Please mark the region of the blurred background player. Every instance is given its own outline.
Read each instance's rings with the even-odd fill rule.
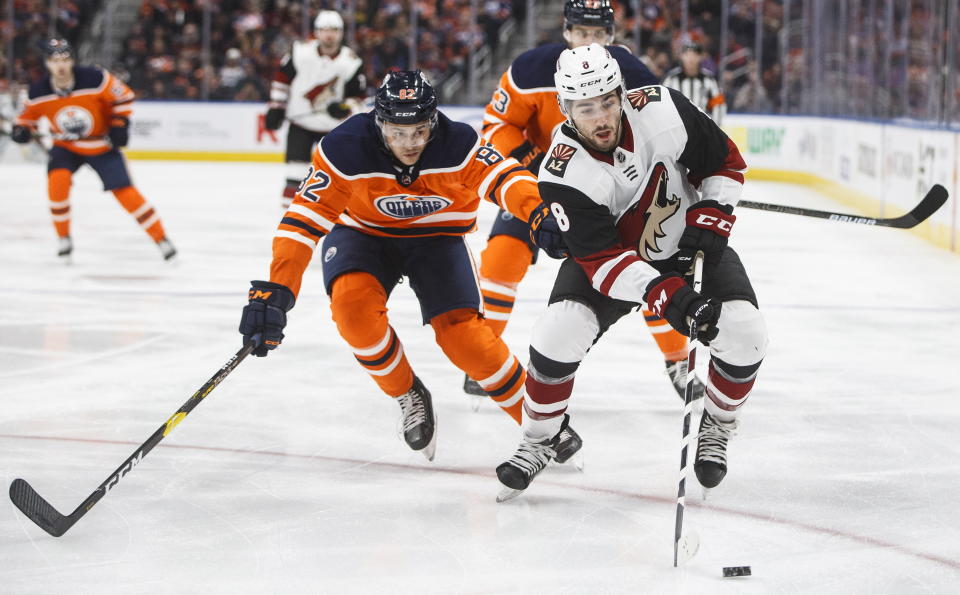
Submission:
[[[483,134],[502,154],[513,156],[536,174],[556,130],[565,119],[559,108],[553,78],[557,60],[562,51],[595,43],[604,44],[618,63],[629,88],[658,84],[658,80],[643,63],[622,46],[612,45],[614,38],[614,14],[609,0],[566,0],[564,8],[564,37],[566,44],[556,43],[539,46],[520,55],[502,76],[499,85],[485,111]],[[529,242],[527,222],[514,219],[502,210],[494,223],[486,246],[481,255],[480,276],[486,311],[486,322],[499,336],[503,332],[515,303],[517,287],[536,258],[536,247]],[[687,352],[687,339],[672,329],[665,320],[646,310],[645,320],[664,356],[667,372],[676,391],[682,398]],[[482,395],[482,390],[467,378],[463,389],[469,394]],[[702,385],[697,381],[695,399],[703,395]]]
[[[675,89],[679,91],[696,106],[709,115],[718,125],[722,125],[722,120],[726,110],[725,96],[720,89],[716,77],[702,66],[705,56],[702,45],[695,41],[687,40],[682,45],[680,55],[681,65],[670,70],[666,74],[662,84],[667,87]]]
[[[289,121],[285,148],[286,178],[282,201],[283,209],[290,205],[298,185],[309,165],[312,146],[347,117],[360,110],[365,97],[366,83],[362,70],[363,62],[352,49],[343,45],[343,20],[337,12],[324,10],[319,12],[314,21],[314,39],[294,42],[290,52],[283,59],[272,81],[265,127],[270,130],[279,130],[285,119]]]
[[[48,75],[30,86],[27,100],[22,111],[15,121],[11,136],[18,144],[31,142],[41,117],[49,120],[53,141],[48,160],[48,192],[50,209],[58,238],[58,255],[69,262],[73,247],[70,232],[70,208],[69,197],[73,173],[85,163],[95,170],[103,183],[104,190],[111,191],[120,203],[155,242],[165,260],[171,260],[177,252],[166,236],[158,214],[131,183],[124,157],[118,149],[127,145],[134,95],[127,85],[100,67],[76,66],[72,46],[64,39],[54,38],[44,44],[45,64]]]
[[[532,333],[524,406],[523,440],[513,457],[496,469],[504,488],[499,501],[518,495],[554,456],[555,446],[570,417],[565,412],[573,390],[576,372],[590,349],[611,326],[644,302],[684,335],[696,323],[700,342],[710,347],[710,362],[694,467],[699,482],[708,489],[718,485],[727,471],[726,445],[737,428],[737,416],[751,392],[768,344],[765,324],[746,270],[727,240],[737,217],[732,214],[741,194],[746,165],[736,145],[707,116],[676,91],[658,85],[627,91],[616,62],[602,45],[592,45],[564,51],[557,64],[556,84],[567,120],[555,136],[539,178],[541,196],[554,213],[571,256],[561,264],[546,310],[540,315]],[[704,254],[702,294],[692,290],[684,279],[698,250]]]
[[[519,424],[525,373],[519,361],[480,317],[480,296],[470,253],[462,235],[474,229],[480,198],[489,200],[537,226],[537,243],[550,254],[562,246],[555,220],[544,215],[535,178],[513,159],[505,158],[485,143],[471,126],[451,121],[437,109],[436,93],[418,70],[389,73],[377,93],[374,112],[355,116],[324,137],[313,150],[313,164],[274,235],[270,281],[252,281],[249,304],[244,308],[240,329],[246,340],[256,341],[255,355],[264,356],[281,343],[287,312],[293,307],[304,272],[318,243],[323,238],[323,273],[333,319],[363,369],[401,408],[405,442],[432,461],[435,447],[435,419],[430,393],[415,375],[387,315],[387,298],[403,276],[407,276],[420,304],[423,323],[432,325],[438,343],[451,362],[479,383],[496,403]],[[561,439],[556,460],[562,463],[580,448],[579,437],[569,428]]]

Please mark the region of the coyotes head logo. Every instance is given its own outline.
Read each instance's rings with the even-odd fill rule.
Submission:
[[[646,185],[642,190],[639,198],[621,217],[617,225],[621,243],[625,246],[635,247],[640,258],[647,261],[653,260],[663,250],[658,245],[658,240],[666,236],[662,228],[663,223],[678,211],[681,201],[680,197],[668,194],[668,171],[662,162],[658,162],[654,167]]]

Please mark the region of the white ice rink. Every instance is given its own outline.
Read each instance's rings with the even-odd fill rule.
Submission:
[[[474,414],[461,390],[462,375],[440,353],[407,285],[396,288],[390,314],[414,368],[432,391],[439,418],[437,457],[432,464],[409,450],[396,434],[398,411],[358,366],[331,322],[318,261],[310,267],[282,347],[266,359],[249,358],[67,535],[53,539],[6,501],[0,508],[0,593],[854,593],[956,593],[960,587],[960,380],[960,259],[904,232],[740,209],[732,242],[748,268],[770,328],[771,348],[730,449],[730,473],[705,503],[693,488],[686,523],[701,535],[700,553],[682,570],[671,567],[681,405],[663,374],[661,358],[639,314],[623,320],[599,343],[580,370],[570,411],[584,441],[585,471],[551,466],[519,500],[497,505],[495,466],[513,453],[521,435],[513,422],[488,403]],[[0,474],[5,485],[22,476],[63,513],[76,506],[240,347],[237,323],[250,280],[267,276],[272,232],[278,219],[282,164],[130,163],[135,181],[159,211],[181,258],[171,267],[88,169],[77,175],[73,194],[75,265],[57,263],[42,165],[0,165]],[[545,261],[531,269],[505,338],[525,362],[527,334],[548,293],[557,263]],[[748,181],[744,198],[844,210],[804,189]],[[751,565],[751,578],[721,579],[722,566]],[[486,230],[494,209],[485,205],[480,229]],[[475,232],[469,239],[478,251],[485,236]]]

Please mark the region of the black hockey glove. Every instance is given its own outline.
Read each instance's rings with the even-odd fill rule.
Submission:
[[[337,102],[335,101],[328,104],[327,109],[328,114],[335,119],[342,120],[351,114],[351,110],[349,104],[342,102]]]
[[[129,132],[128,123],[120,126],[113,126],[108,130],[108,135],[114,148],[118,148],[127,146],[129,139]]]
[[[285,285],[263,281],[251,281],[248,304],[243,308],[239,331],[243,335],[244,343],[253,342],[255,347],[252,354],[262,358],[271,350],[279,346],[284,336],[282,331],[286,324],[286,313],[294,306],[295,298],[292,292]]]
[[[29,143],[32,137],[32,131],[27,127],[19,125],[14,125],[10,135],[12,140],[17,143],[22,144]]]
[[[655,278],[647,286],[644,299],[649,309],[662,318],[666,319],[671,326],[683,335],[689,336],[691,322],[696,321],[698,328],[698,339],[705,345],[716,338],[718,331],[717,324],[720,316],[722,304],[712,298],[708,299],[688,286],[678,274],[670,273]]]
[[[282,125],[285,118],[285,107],[270,107],[265,115],[264,125],[267,130],[278,130]]]
[[[551,258],[560,259],[568,257],[569,252],[560,232],[558,222],[547,204],[542,202],[531,214],[528,221],[530,228],[530,240]]]
[[[545,153],[537,147],[526,141],[512,151],[509,155],[518,161],[532,173],[537,174]]]
[[[703,200],[689,207],[686,216],[686,227],[678,243],[677,263],[680,274],[686,274],[690,271],[696,251],[704,251],[704,262],[715,265],[719,262],[727,245],[729,236],[736,218],[733,214],[733,206],[722,204],[715,200]]]

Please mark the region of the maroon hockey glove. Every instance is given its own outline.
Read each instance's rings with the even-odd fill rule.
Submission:
[[[509,156],[514,158],[530,171],[535,174],[537,174],[544,156],[544,152],[527,141],[510,152]]]
[[[706,263],[715,265],[720,261],[727,244],[736,216],[732,214],[734,206],[719,203],[715,200],[703,200],[688,207],[686,217],[686,227],[679,241],[677,257],[678,271],[682,274],[687,274],[690,270],[696,251],[703,251]]]
[[[281,107],[270,107],[265,115],[264,125],[267,130],[278,130],[282,125],[285,118],[285,108]]]
[[[254,346],[253,355],[263,358],[271,350],[279,346],[284,336],[282,331],[286,324],[286,313],[294,306],[295,298],[292,292],[285,285],[263,281],[252,281],[249,293],[249,302],[243,309],[239,330],[243,336],[245,344],[252,342]]]
[[[678,274],[671,273],[657,277],[648,284],[644,299],[649,309],[662,318],[666,319],[671,326],[683,335],[689,336],[691,322],[696,321],[698,329],[698,338],[705,346],[717,336],[718,330],[717,325],[720,315],[722,304],[714,299],[709,299],[691,289]]]
[[[546,204],[542,202],[531,214],[528,221],[530,228],[530,240],[551,258],[562,259],[568,256],[569,252],[560,232],[559,226],[556,219]]]

